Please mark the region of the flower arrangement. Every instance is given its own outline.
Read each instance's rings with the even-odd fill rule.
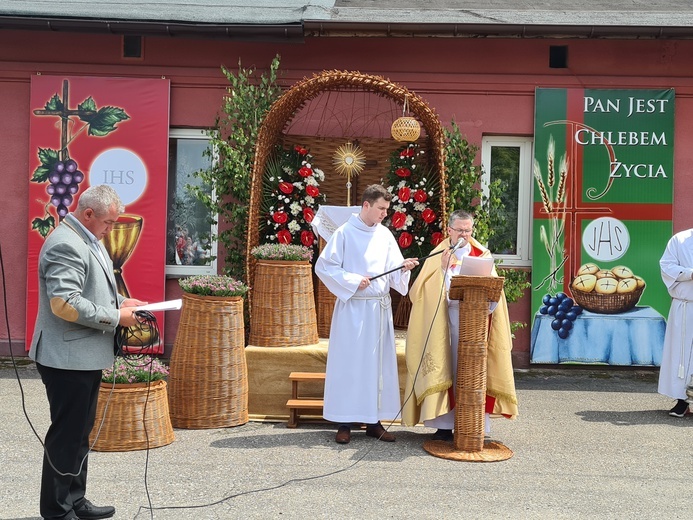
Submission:
[[[147,355],[142,356],[116,356],[113,367],[102,370],[102,382],[109,383],[123,384],[149,382],[165,379],[169,373],[169,368],[158,359]]]
[[[405,257],[424,257],[444,239],[441,230],[439,196],[439,184],[434,175],[428,175],[426,168],[422,165],[424,152],[416,143],[410,143],[393,152],[390,159],[390,170],[386,181],[387,189],[393,196],[391,204],[392,214],[382,223],[392,231]]]
[[[270,260],[301,261],[311,261],[313,256],[313,248],[304,246],[292,244],[283,244],[263,244],[255,247],[251,250],[251,254],[257,259]]]
[[[261,234],[261,243],[297,244],[316,249],[317,239],[310,226],[318,206],[325,203],[325,196],[320,192],[319,185],[324,179],[324,173],[311,164],[312,157],[305,148],[297,145],[287,151],[279,147],[275,156],[268,161],[263,181],[263,192]]]
[[[229,276],[223,275],[197,275],[179,279],[179,284],[183,291],[187,293],[205,296],[225,297],[242,296],[248,292],[249,288],[246,284]]]

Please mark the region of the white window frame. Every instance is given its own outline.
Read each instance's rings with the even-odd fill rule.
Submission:
[[[532,259],[532,209],[533,187],[532,167],[533,155],[533,138],[529,137],[501,136],[484,136],[482,140],[482,150],[483,188],[484,194],[488,197],[488,185],[490,181],[491,153],[493,147],[520,147],[520,157],[518,191],[517,250],[517,255],[497,255],[492,251],[494,258],[501,260],[502,266],[530,267]]]
[[[183,265],[166,265],[165,272],[167,278],[176,278],[195,275],[209,275],[217,274],[217,239],[212,239],[211,244],[210,253],[213,259],[208,265],[201,266]],[[169,128],[169,139],[189,139],[210,140],[207,130],[203,129],[179,128]],[[218,226],[217,224],[213,224],[210,229],[212,238],[216,237]],[[218,158],[215,153],[211,161],[217,162]],[[213,217],[218,223],[218,214]],[[167,212],[169,208],[167,199]],[[213,191],[212,196],[216,196]]]

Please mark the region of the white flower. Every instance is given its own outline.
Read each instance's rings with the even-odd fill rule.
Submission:
[[[403,211],[404,206],[400,204],[397,204],[393,206],[394,211],[399,212]]]
[[[269,181],[273,182],[275,180],[274,177],[270,177],[269,180]]]
[[[314,175],[316,175],[322,183],[323,179],[324,181],[325,176],[324,172],[322,170],[315,168],[314,170],[313,168]]]
[[[409,167],[413,170],[417,167],[415,166],[417,165],[413,164]]]
[[[293,220],[288,223],[288,228],[290,232],[294,233],[300,230],[300,225],[294,220]]]
[[[318,184],[317,180],[314,176],[310,176],[305,179],[306,181],[306,185],[318,186]]]
[[[394,188],[392,186],[388,186],[387,191],[391,193],[392,193]]]
[[[304,163],[306,168],[312,169],[311,164],[307,162]]]
[[[290,202],[290,198],[289,197],[285,197],[284,202],[288,203]]]
[[[292,215],[296,216],[297,215],[301,212],[301,205],[297,202],[296,201],[290,204],[290,211]]]
[[[312,206],[314,203],[315,202],[313,197],[308,195],[306,195],[305,199],[304,199],[307,205]]]
[[[406,186],[406,181],[403,180],[399,182],[397,186],[398,188],[402,188],[402,187]]]
[[[298,190],[302,190],[303,188],[303,184],[300,182],[294,182],[293,184]]]
[[[421,212],[426,209],[426,205],[424,203],[416,202],[414,204],[414,210],[420,212]]]
[[[414,217],[411,215],[407,215],[406,220],[406,224],[407,226],[411,226],[414,222]]]

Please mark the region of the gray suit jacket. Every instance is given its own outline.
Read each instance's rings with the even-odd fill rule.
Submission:
[[[96,370],[110,367],[113,362],[113,349],[114,333],[119,320],[119,307],[124,297],[118,294],[112,263],[103,245],[99,244],[106,261],[106,266],[91,245],[88,237],[74,216],[69,213],[46,239],[40,251],[38,272],[39,278],[39,309],[29,354],[30,358],[43,365],[55,368],[77,370]]]

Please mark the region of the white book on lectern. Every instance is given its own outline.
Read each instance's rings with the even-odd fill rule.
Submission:
[[[494,265],[494,261],[492,257],[485,257],[463,256],[459,275],[484,276],[491,276]]]

